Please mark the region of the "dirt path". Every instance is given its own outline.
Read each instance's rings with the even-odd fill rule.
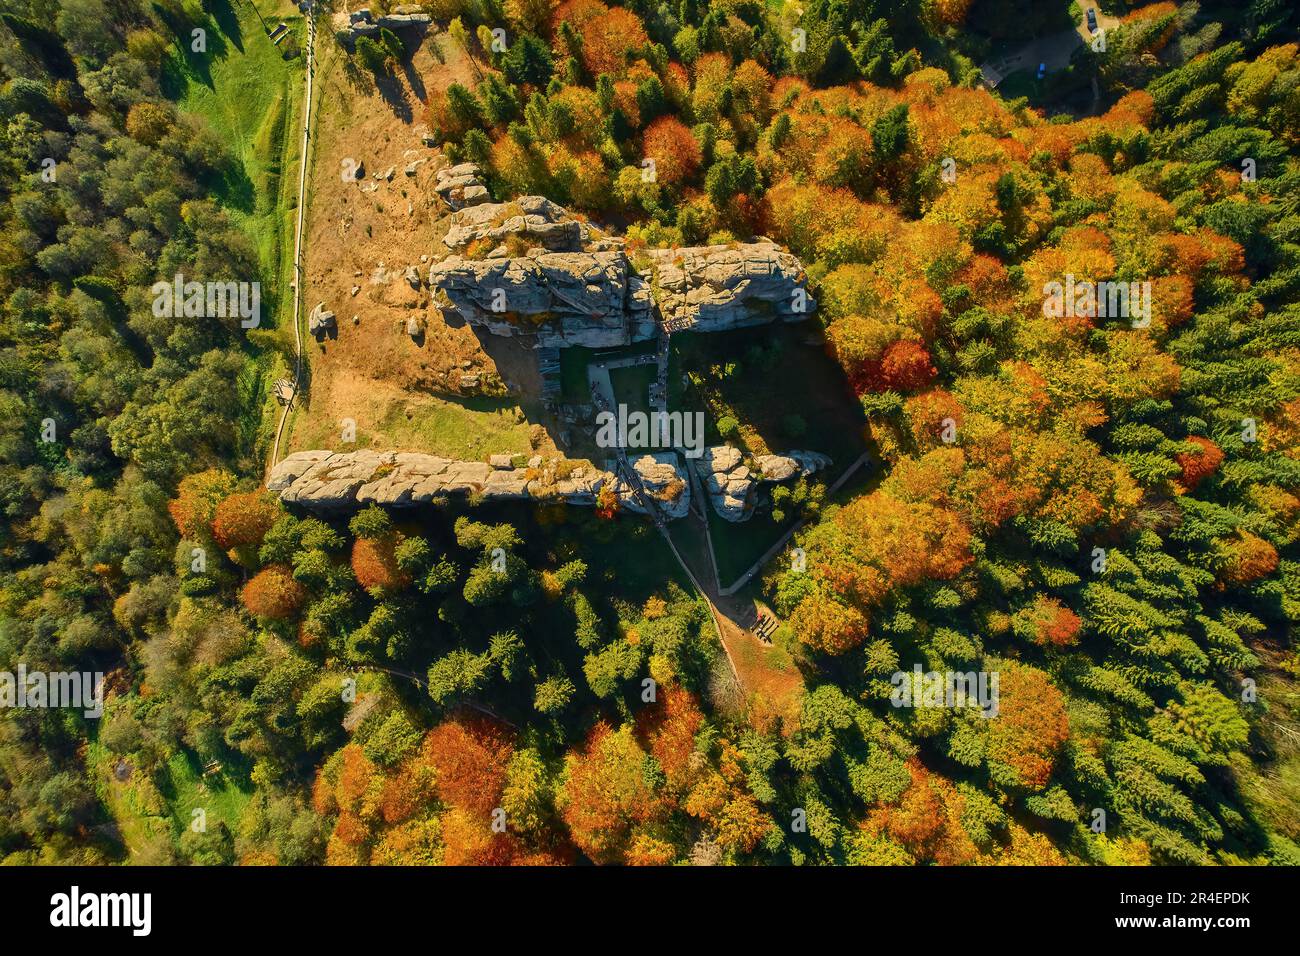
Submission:
[[[300,315],[302,286],[304,275],[302,255],[303,251],[302,240],[305,209],[305,194],[307,171],[309,163],[309,148],[314,76],[315,24],[315,4],[310,2],[307,11],[307,27],[308,31],[305,60],[305,82],[306,88],[302,122],[302,135],[296,221],[295,226],[293,298],[292,319],[295,337],[295,367],[293,383],[293,397],[285,405],[277,427],[271,461],[272,468],[279,461],[281,439],[285,425],[300,386],[302,365],[301,319]]]

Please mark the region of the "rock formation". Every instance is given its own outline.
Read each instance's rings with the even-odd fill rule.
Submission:
[[[752,514],[756,496],[756,487],[759,482],[784,482],[798,475],[807,476],[833,463],[828,456],[815,452],[796,450],[784,455],[764,455],[753,458],[753,470],[744,463],[742,453],[731,445],[707,447],[695,465],[715,510],[720,516],[729,521],[738,522],[747,520]]]
[[[444,295],[450,307],[472,324],[485,327],[495,335],[509,336],[535,330],[540,347],[578,345],[595,347],[624,345],[633,340],[634,332],[640,340],[654,335],[650,289],[645,280],[631,271],[627,257],[620,251],[594,252],[549,252],[536,248],[531,255],[515,258],[469,259],[453,255],[430,267],[429,286]]]
[[[432,22],[432,16],[415,5],[398,5],[388,14],[374,18],[370,9],[364,8],[351,12],[339,12],[334,15],[332,25],[338,40],[350,48],[354,45],[357,38],[364,36],[375,37],[384,28],[395,31],[406,29],[427,29]]]
[[[308,318],[308,332],[318,339],[337,328],[336,315],[331,311],[327,311],[323,302],[314,307]]]
[[[527,468],[514,468],[512,455],[493,455],[491,462],[463,461],[416,453],[363,451],[306,451],[290,454],[272,469],[266,485],[285,502],[323,510],[352,510],[372,503],[390,507],[416,506],[449,495],[478,495],[485,499],[562,500],[575,505],[595,506],[599,491],[609,484],[623,508],[636,513],[645,513],[630,485],[614,473],[571,461],[533,459]],[[660,502],[660,511],[669,519],[685,516],[690,506],[689,484],[674,452],[645,455],[632,463],[644,490]]]
[[[443,242],[454,254],[430,266],[429,286],[440,294],[441,307],[499,336],[536,334],[538,347],[617,347],[657,337],[661,322],[674,328],[709,332],[807,318],[815,309],[801,263],[795,256],[769,241],[646,251],[643,270],[633,266],[620,239],[608,237],[544,197],[526,196],[513,201],[456,207]],[[454,186],[478,176],[471,163],[439,171],[438,193],[455,197]]]
[[[765,242],[676,249],[654,249],[647,252],[654,265],[656,296],[664,320],[703,332],[709,332],[765,324],[779,318],[785,321],[803,321],[816,307],[807,291],[803,267],[799,259],[772,242]]]
[[[437,170],[434,191],[455,211],[487,202],[490,196],[485,186],[481,183],[479,167],[473,163],[464,163],[445,168]]]

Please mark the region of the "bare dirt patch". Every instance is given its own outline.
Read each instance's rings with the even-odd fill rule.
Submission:
[[[317,77],[320,92],[305,233],[304,315],[320,303],[335,315],[336,328],[317,338],[304,333],[304,354],[309,370],[299,409],[291,419],[288,450],[339,447],[342,419],[355,421],[358,447],[400,448],[473,458],[499,452],[554,451],[547,431],[530,426],[540,418],[540,385],[534,358],[525,346],[507,339],[485,342],[465,323],[447,321],[433,303],[426,283],[430,263],[447,254],[441,240],[450,211],[433,190],[437,170],[447,163],[439,150],[423,144],[425,98],[443,96],[451,82],[472,83],[472,66],[461,49],[435,28],[394,75],[376,81],[356,68],[341,50],[324,40]]]

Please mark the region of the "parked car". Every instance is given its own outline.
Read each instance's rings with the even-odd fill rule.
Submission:
[[[1046,72],[1046,66],[1045,62],[1040,62],[1038,67],[1036,79],[1040,80],[1044,79]]]
[[[1098,28],[1096,13],[1095,8],[1088,8],[1086,15],[1086,22],[1089,33],[1096,33]]]

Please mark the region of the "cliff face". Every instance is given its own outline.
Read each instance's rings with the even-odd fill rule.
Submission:
[[[716,331],[806,318],[816,309],[799,259],[771,242],[647,250],[639,267],[629,259],[622,240],[605,235],[545,198],[532,196],[505,203],[485,203],[454,211],[444,243],[454,254],[430,266],[429,284],[445,308],[497,335],[537,334],[539,346],[614,347],[657,337],[660,321],[677,330]]]

